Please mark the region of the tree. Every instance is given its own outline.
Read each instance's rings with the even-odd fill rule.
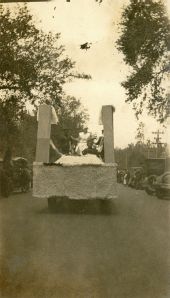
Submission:
[[[69,139],[71,136],[76,137],[78,137],[79,132],[83,129],[89,119],[89,116],[86,109],[83,107],[79,99],[74,98],[76,97],[66,96],[68,97],[63,98],[60,108],[56,108],[57,116],[58,114],[59,121],[58,125],[52,125],[52,138],[55,144],[62,153],[63,149],[63,145],[65,141],[65,138]]]
[[[19,102],[17,98],[15,96],[11,95],[4,103],[3,99],[0,103],[0,151],[2,155],[5,150],[9,147],[11,147],[11,151],[15,146],[18,141],[19,143],[19,135],[18,118],[19,116],[18,109],[20,109],[20,105],[22,105],[22,102]]]
[[[127,97],[126,102],[132,103],[137,117],[142,113],[144,106],[146,107],[149,113],[155,117],[161,122],[166,118],[166,112],[167,100],[166,91],[163,84],[166,73],[167,53],[168,45],[170,38],[170,24],[163,4],[161,0],[130,0],[130,4],[123,9],[122,17],[120,25],[121,27],[121,33],[117,43],[118,48],[124,55],[124,61],[130,68],[130,73],[125,81],[121,84],[125,88]]]
[[[137,144],[144,144],[144,128],[145,126],[143,122],[140,122],[137,129],[136,137],[135,137],[137,141]]]
[[[66,97],[62,99],[61,108],[57,108],[57,114],[60,122],[56,125],[52,125],[51,130],[51,136],[58,149],[62,152],[64,144],[65,139],[65,135],[67,132],[68,137],[73,136],[77,137],[78,134],[83,128],[85,126],[88,119],[88,114],[86,110],[82,105],[80,101],[73,97]],[[12,131],[10,135],[11,139],[10,143],[13,144],[13,154],[16,156],[21,156],[27,158],[32,163],[35,159],[36,146],[37,136],[37,123],[36,110],[34,113],[30,114],[26,112],[23,115],[21,120],[15,123],[16,125],[16,130],[14,130],[14,126],[12,126]],[[3,146],[3,140],[1,139],[0,145],[1,149]],[[14,122],[11,123],[14,125]]]
[[[137,143],[135,144],[129,144],[128,147],[127,147],[123,149],[116,148],[115,151],[115,159],[120,169],[129,169],[132,167],[141,167],[145,162],[147,155],[146,155],[147,153],[145,149],[146,146],[144,144],[140,147]]]
[[[67,98],[63,98],[60,108],[57,109],[57,114],[59,118],[59,123],[62,128],[68,128],[73,131],[73,134],[79,133],[83,128],[86,123],[89,119],[89,116],[86,109],[83,107],[79,99],[74,98],[76,97],[70,96],[65,97]]]
[[[36,146],[37,140],[37,118],[35,114],[31,115],[32,114],[25,113],[21,121],[20,120],[19,129],[20,134],[19,137],[19,143],[18,141],[15,148],[15,152],[14,152],[16,156],[21,156],[26,158],[31,162],[35,161]]]
[[[75,71],[75,63],[70,60],[64,53],[65,51],[64,46],[59,44],[59,34],[54,35],[51,33],[46,34],[41,30],[37,28],[33,22],[32,17],[27,8],[25,5],[12,11],[6,9],[0,10],[0,21],[1,25],[0,42],[0,94],[1,98],[0,107],[0,119],[3,119],[3,125],[4,129],[0,131],[0,137],[5,139],[9,144],[10,138],[9,134],[14,134],[14,127],[17,128],[17,124],[25,113],[27,101],[35,106],[39,103],[49,99],[51,103],[57,106],[61,105],[63,94],[63,85],[69,80],[73,78],[90,78],[88,75],[80,74]]]

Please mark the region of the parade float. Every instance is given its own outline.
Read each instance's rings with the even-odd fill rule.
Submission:
[[[104,200],[111,200],[117,197],[117,168],[114,159],[114,146],[113,119],[114,107],[109,105],[102,107],[102,122],[104,130],[104,162],[96,156],[91,154],[84,156],[79,156],[63,155],[53,163],[49,163],[50,136],[51,128],[51,124],[56,122],[53,120],[55,119],[54,110],[50,105],[42,104],[39,108],[37,140],[36,156],[36,160],[33,165],[33,196],[44,199],[44,198],[48,199],[49,206],[62,199],[77,200],[93,200],[97,199]]]

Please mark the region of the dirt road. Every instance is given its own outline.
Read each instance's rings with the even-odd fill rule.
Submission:
[[[59,209],[57,214],[48,212],[46,200],[32,198],[31,193],[14,195],[6,199],[0,198],[0,245],[1,275],[0,281],[2,298],[134,298],[170,298],[170,290],[170,201],[159,200],[153,196],[148,196],[143,191],[130,189],[119,185],[119,196],[110,207],[111,213],[104,212],[101,207],[88,206],[85,212],[80,205],[80,212],[64,212]]]

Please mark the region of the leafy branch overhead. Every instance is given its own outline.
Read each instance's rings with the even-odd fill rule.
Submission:
[[[78,73],[75,68],[75,63],[66,55],[64,46],[59,44],[60,34],[45,33],[36,27],[33,21],[32,16],[28,10],[26,5],[18,6],[10,10],[5,5],[1,5],[0,14],[0,94],[1,98],[0,105],[0,152],[2,148],[2,145],[7,146],[15,144],[20,132],[20,122],[25,117],[26,109],[28,103],[32,105],[36,108],[39,103],[48,99],[56,107],[62,107],[62,103],[64,95],[63,89],[63,85],[67,82],[75,78],[89,79],[90,75]]]
[[[72,79],[73,78],[84,78],[89,80],[90,76],[84,74],[80,74],[75,71],[75,63],[65,55],[65,50],[64,46],[59,44],[60,34],[55,34],[50,33],[46,34],[41,30],[36,28],[34,24],[31,16],[26,6],[23,6],[12,12],[8,9],[4,9],[0,11],[0,21],[1,25],[0,42],[0,89],[3,94],[4,101],[12,92],[12,95],[19,96],[30,101],[30,103],[36,104],[41,99],[47,98],[52,100],[55,104],[60,102],[63,92],[63,84]]]
[[[142,113],[144,106],[147,108],[148,112],[156,117],[161,123],[166,117],[166,112],[167,98],[164,80],[167,74],[166,70],[167,66],[167,58],[168,44],[170,36],[170,24],[165,7],[161,1],[147,0],[131,0],[129,5],[123,9],[121,22],[120,24],[121,32],[117,44],[118,49],[124,54],[124,60],[127,65],[130,66],[130,73],[127,78],[122,84],[126,91],[127,98],[126,102],[132,102],[137,117]]]

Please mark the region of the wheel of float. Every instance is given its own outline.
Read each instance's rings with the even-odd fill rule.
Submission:
[[[57,204],[56,197],[50,197],[47,199],[48,203],[48,209],[51,211],[55,211]]]
[[[113,208],[112,204],[112,200],[108,199],[108,200],[101,199],[99,200],[100,204],[101,214],[103,212],[104,213],[111,214],[112,212],[112,208]]]
[[[51,196],[53,197],[50,197],[47,199],[48,203],[48,209],[53,212],[57,211],[57,208],[65,208],[67,205],[67,200],[65,203],[65,200],[63,198],[55,196]]]

